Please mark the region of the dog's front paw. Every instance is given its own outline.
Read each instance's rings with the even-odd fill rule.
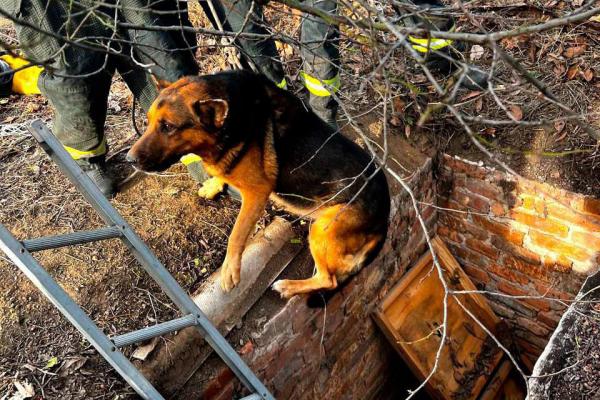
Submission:
[[[241,262],[226,259],[223,264],[221,268],[221,274],[220,276],[222,289],[226,292],[228,292],[234,288],[238,284],[240,280]]]
[[[205,181],[204,180],[202,187],[198,191],[198,196],[202,197],[209,200],[213,199],[218,195],[223,192],[225,184],[220,178],[213,177]]]
[[[297,293],[294,290],[293,286],[294,286],[292,281],[290,280],[279,280],[272,284],[272,289],[280,293],[281,298],[289,299]]]

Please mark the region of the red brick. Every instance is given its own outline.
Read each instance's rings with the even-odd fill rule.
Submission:
[[[202,399],[213,400],[228,400],[232,399],[234,395],[234,391],[235,387],[233,382],[230,382],[227,386],[223,388],[219,394],[214,397],[207,397],[203,396],[201,397]]]
[[[562,254],[562,255],[578,261],[587,261],[593,256],[588,251],[584,249],[557,239],[551,236],[533,231],[532,230],[529,234],[533,244],[548,250],[558,255]]]
[[[489,303],[494,312],[499,316],[503,318],[506,318],[511,320],[513,319],[515,315],[515,311],[510,308],[505,306],[500,303],[495,302],[491,301]]]
[[[536,336],[544,338],[548,337],[550,333],[550,330],[531,319],[521,317],[517,317],[516,322],[522,327]]]
[[[463,242],[464,238],[460,234],[453,230],[451,230],[447,227],[443,225],[438,225],[437,230],[438,235],[454,242],[460,244]]]
[[[490,277],[488,273],[481,269],[466,264],[461,266],[464,271],[469,275],[469,277],[478,281],[482,283],[486,284],[490,282]]]
[[[466,219],[465,218],[462,225],[464,230],[460,232],[464,235],[469,235],[476,239],[484,241],[488,239],[489,234],[486,230],[475,224]]]
[[[515,270],[521,273],[534,279],[541,280],[549,282],[550,278],[547,269],[540,264],[527,262],[512,256],[506,256],[502,258],[502,262],[506,268]]]
[[[560,254],[558,255],[544,256],[542,259],[542,265],[545,267],[560,273],[566,273],[571,271],[573,264],[573,262]]]
[[[547,326],[549,329],[554,330],[558,324],[562,315],[562,313],[555,311],[549,311],[545,312],[541,312],[537,314],[537,320]]]
[[[472,215],[473,219],[475,223],[480,225],[483,228],[495,234],[500,236],[507,241],[514,244],[520,245],[523,243],[524,233],[517,231],[513,229],[507,224],[496,220],[492,218],[476,215]]]
[[[550,303],[554,301],[553,300],[541,298],[542,297],[538,298],[527,298],[519,299],[523,302],[531,306],[540,311],[550,311]]]
[[[546,205],[546,209],[548,214],[560,220],[562,220],[578,226],[586,230],[591,231],[598,231],[600,228],[600,222],[588,216],[577,213],[561,204],[554,202],[548,202]]]
[[[546,212],[545,202],[541,199],[527,194],[520,194],[519,196],[521,200],[521,207],[522,207],[535,213],[540,216],[544,216]]]
[[[598,221],[600,221],[600,200],[595,198],[587,197],[579,197],[571,200],[571,206],[577,211],[590,215]]]
[[[489,244],[482,241],[470,238],[467,238],[465,243],[469,248],[478,252],[482,254],[495,261],[499,258],[499,253],[497,249]]]
[[[525,296],[530,295],[527,291],[522,288],[516,286],[504,281],[500,281],[497,283],[497,287],[500,292],[513,296]]]
[[[576,295],[559,290],[554,287],[548,285],[541,282],[534,282],[534,285],[538,293],[546,297],[564,300],[569,300],[573,299]]]
[[[568,235],[569,228],[557,220],[554,220],[550,218],[543,218],[530,214],[522,212],[522,210],[517,209],[515,210],[511,210],[510,215],[515,221],[528,226],[559,237],[564,238]]]
[[[479,179],[467,178],[465,184],[466,189],[473,193],[480,195],[488,199],[503,201],[502,191],[497,187],[483,180]]]
[[[471,193],[459,188],[455,194],[455,198],[457,202],[466,207],[471,211],[475,211],[481,213],[489,213],[489,200],[483,197],[476,194]]]
[[[491,203],[490,210],[493,215],[498,217],[499,216],[504,216],[506,213],[506,208],[502,203],[495,201]]]
[[[571,234],[571,240],[576,244],[580,244],[586,247],[595,251],[600,251],[600,232],[600,227],[599,230],[593,233],[574,231]]]
[[[523,261],[533,264],[541,264],[541,256],[538,254],[531,251],[520,246],[514,245],[507,240],[505,237],[495,236],[490,239],[493,245],[500,250],[506,251]]]
[[[521,284],[526,284],[530,282],[531,278],[519,272],[496,263],[490,263],[487,268],[489,272],[493,274],[508,280],[514,282]]]
[[[515,342],[520,350],[523,352],[533,356],[535,360],[539,357],[543,350],[543,348],[540,348],[534,344],[524,339],[519,337],[520,338],[516,338]]]
[[[468,163],[464,161],[449,156],[444,158],[444,163],[454,172],[460,172],[464,173],[469,176],[476,178],[483,179],[488,175],[490,171],[484,167],[480,167],[474,164]]]

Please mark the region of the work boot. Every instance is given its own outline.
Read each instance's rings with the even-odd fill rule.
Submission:
[[[8,63],[0,59],[0,97],[6,97],[10,95],[12,90],[12,83],[14,74]]]
[[[310,106],[314,113],[335,130],[338,130],[337,118],[338,105],[336,100],[331,96],[327,96],[321,97],[313,95],[310,95],[309,102]]]
[[[445,76],[449,76],[457,70],[457,65],[447,58],[461,59],[466,47],[464,43],[459,41],[452,41],[441,39],[410,36],[409,34],[408,39],[412,46],[421,56],[425,57],[426,66],[431,70]],[[455,23],[453,18],[431,14],[423,17],[416,14],[401,17],[404,25],[408,27],[451,32],[455,30]],[[471,66],[462,82],[462,86],[471,90],[480,90],[487,87],[488,74]],[[414,2],[424,9],[433,9],[442,7],[442,4],[435,4],[435,0],[430,4],[422,1]],[[448,58],[444,57],[437,53],[444,53]],[[397,12],[402,15],[402,12],[398,7]]]
[[[441,55],[434,53],[429,53],[426,58],[426,66],[431,70],[445,76],[449,76],[457,70],[457,65]],[[470,90],[481,90],[487,88],[487,81],[489,75],[485,72],[475,68],[474,66],[468,66],[470,67],[463,80],[461,85]],[[453,58],[459,58],[465,47],[462,42],[454,42],[452,46],[449,46],[439,51],[443,52]]]
[[[84,158],[75,161],[90,179],[94,182],[104,196],[110,199],[116,194],[116,186],[113,179],[108,172],[106,165],[104,156],[98,156],[100,157]]]

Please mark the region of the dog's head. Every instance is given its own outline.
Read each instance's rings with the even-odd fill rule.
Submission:
[[[183,156],[190,153],[196,154],[208,161],[215,158],[220,149],[220,136],[227,122],[229,113],[229,104],[227,99],[215,94],[203,80],[195,78],[183,78],[172,84],[167,84],[162,90],[148,111],[148,126],[141,138],[134,144],[127,155],[127,160],[139,168],[146,171],[161,171],[175,163]]]

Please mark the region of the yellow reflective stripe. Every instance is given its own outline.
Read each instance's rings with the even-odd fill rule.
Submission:
[[[31,65],[31,63],[21,58],[13,57],[7,54],[1,56],[0,59],[4,60],[13,70],[17,70],[20,68],[24,68],[14,73],[12,84],[12,92],[26,95],[35,94],[40,94],[38,86],[38,78],[44,68],[35,65]]]
[[[286,77],[284,77],[281,82],[277,83],[276,86],[282,89],[287,90],[287,82],[285,78]]]
[[[105,139],[95,148],[91,150],[87,151],[83,151],[64,145],[63,146],[65,149],[71,156],[74,160],[78,160],[84,158],[89,158],[104,155],[106,152],[106,141]]]
[[[427,52],[431,50],[438,50],[447,46],[451,45],[454,41],[446,39],[426,38],[418,38],[410,36],[408,38],[410,42],[414,43],[412,46],[414,49],[420,52]]]
[[[339,74],[334,77],[330,79],[320,80],[301,71],[301,76],[304,81],[305,87],[313,94],[320,97],[325,97],[337,92],[341,86],[341,82]]]
[[[195,154],[189,153],[191,154],[184,155],[180,160],[183,164],[187,166],[188,165],[197,162],[201,162],[202,160],[203,159],[199,156]]]

